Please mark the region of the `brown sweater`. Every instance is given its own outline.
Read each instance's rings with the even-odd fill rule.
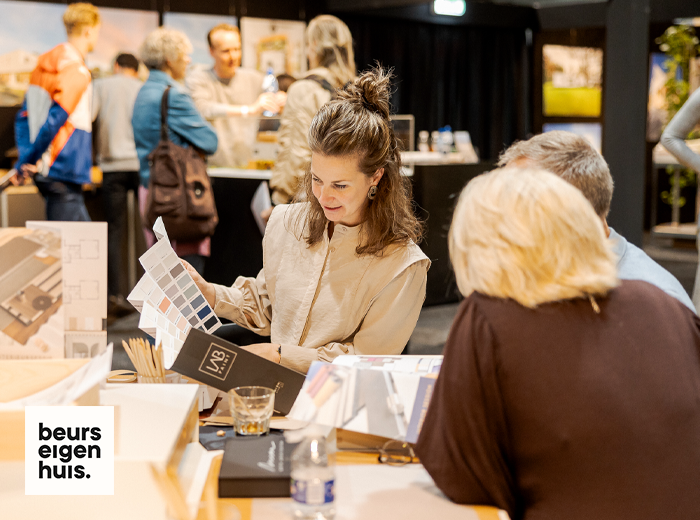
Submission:
[[[597,299],[602,313],[595,314],[589,301],[581,299],[545,304],[532,311],[512,301],[473,294],[463,302],[447,341],[444,362],[417,447],[419,457],[439,487],[455,502],[498,506],[508,511],[512,520],[700,519],[700,319],[676,300],[646,282],[625,281],[604,299]]]

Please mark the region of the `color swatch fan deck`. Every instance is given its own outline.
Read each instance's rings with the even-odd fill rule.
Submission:
[[[127,299],[141,314],[138,327],[148,334],[155,337],[156,344],[163,344],[165,367],[170,368],[178,354],[190,329],[194,327],[210,334],[220,327],[221,323],[197,286],[173,250],[161,219],[156,220],[153,230],[159,241],[139,258],[145,272]]]

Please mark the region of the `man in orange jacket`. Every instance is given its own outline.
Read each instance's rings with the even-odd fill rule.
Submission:
[[[30,79],[30,84],[22,106],[16,117],[15,134],[20,157],[15,166],[19,177],[34,175],[36,184],[46,201],[47,220],[90,221],[82,193],[82,184],[89,183],[92,164],[91,124],[91,75],[84,61],[85,56],[94,49],[100,26],[100,17],[97,8],[87,3],[75,3],[68,6],[63,18],[67,33],[67,41],[40,56]]]

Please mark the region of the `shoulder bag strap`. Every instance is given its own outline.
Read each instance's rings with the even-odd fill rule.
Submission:
[[[311,74],[302,79],[304,79],[316,82],[320,86],[331,94],[331,98],[334,99],[336,96],[335,90],[331,84],[324,78],[320,76],[315,74]]]
[[[161,102],[161,140],[165,141],[169,141],[168,132],[167,117],[168,105],[169,91],[171,87],[169,85],[165,90],[162,97]]]

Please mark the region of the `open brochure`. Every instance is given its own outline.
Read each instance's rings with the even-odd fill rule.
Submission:
[[[310,368],[303,386],[288,417],[294,419],[410,442],[416,442],[424,420],[443,356],[340,356],[332,365],[316,361]]]

